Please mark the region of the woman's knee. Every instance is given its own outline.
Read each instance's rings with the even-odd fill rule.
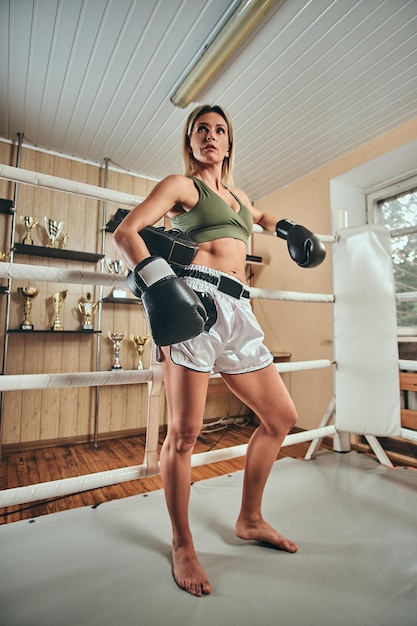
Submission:
[[[298,415],[297,414],[296,409],[293,403],[291,403],[287,409],[286,413],[285,414],[285,421],[289,431],[290,430],[296,425],[298,419]]]
[[[296,425],[297,419],[297,415],[296,410],[293,404],[289,404],[285,409],[282,408],[278,411],[272,411],[273,419],[271,419],[271,412],[269,412],[264,416],[257,414],[260,421],[273,437],[280,437],[284,434],[285,435]]]
[[[174,450],[178,453],[187,453],[193,450],[200,432],[200,429],[196,430],[193,428],[184,430],[170,429],[169,428],[167,437],[164,444],[167,448],[167,446]]]

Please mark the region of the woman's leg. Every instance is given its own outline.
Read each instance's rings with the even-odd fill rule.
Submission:
[[[234,394],[253,410],[259,419],[260,424],[253,434],[249,442],[247,451],[241,508],[235,529],[237,535],[243,539],[256,540],[268,543],[277,548],[292,552],[297,550],[296,544],[282,536],[263,519],[261,510],[263,493],[268,476],[285,437],[296,423],[296,413],[294,405],[284,384],[273,364],[255,372],[233,375],[223,375],[224,380]]]
[[[191,457],[195,443],[201,429],[207,393],[209,373],[196,372],[174,364],[171,360],[168,348],[163,350],[164,356],[162,363],[163,368],[165,391],[168,409],[168,431],[161,451],[160,465],[168,511],[171,519],[173,538],[173,576],[179,587],[196,596],[212,592],[206,575],[197,558],[189,525],[188,512],[191,482]]]

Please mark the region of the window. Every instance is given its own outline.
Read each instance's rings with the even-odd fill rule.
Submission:
[[[383,224],[391,231],[392,253],[396,290],[398,294],[403,293],[417,292],[417,178],[415,177],[381,190],[368,196],[368,209],[370,221]],[[397,302],[397,323],[400,334],[417,334],[417,298],[413,297],[405,298]]]

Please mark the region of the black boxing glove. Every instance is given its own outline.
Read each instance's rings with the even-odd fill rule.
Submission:
[[[288,251],[292,259],[301,267],[316,267],[324,261],[326,255],[326,251],[324,245],[317,236],[306,228],[291,221],[292,220],[282,219],[276,225],[276,233],[278,237],[287,240]]]
[[[207,317],[204,306],[193,290],[180,278],[176,275],[166,261],[160,257],[152,256],[145,259],[128,275],[127,284],[134,295],[141,298],[147,317],[153,339],[157,346],[165,346],[192,338],[200,334],[203,330]]]

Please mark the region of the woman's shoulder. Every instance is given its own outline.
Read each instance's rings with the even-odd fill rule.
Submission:
[[[182,206],[182,210],[188,210],[198,202],[198,192],[192,179],[187,176],[179,174],[171,174],[162,180],[158,185],[164,196],[169,197],[172,201],[172,206],[175,208],[170,210],[176,212],[178,206]]]
[[[184,197],[189,195],[193,188],[193,183],[191,179],[181,174],[171,174],[160,181],[156,186],[155,191],[159,192],[159,193],[174,199],[177,201],[181,201]]]
[[[180,174],[171,174],[161,180],[160,185],[169,186],[175,187],[188,186],[193,183],[190,178],[184,175]]]

